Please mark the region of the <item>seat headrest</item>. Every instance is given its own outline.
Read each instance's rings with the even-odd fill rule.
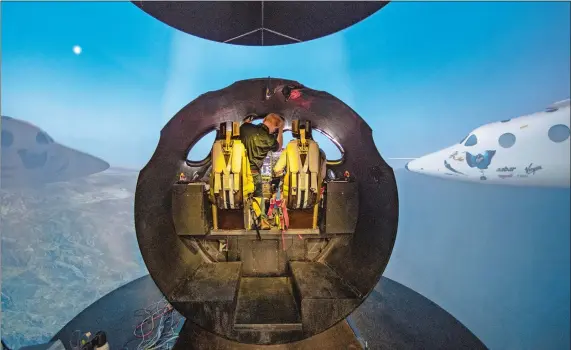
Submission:
[[[294,120],[293,122],[292,120],[292,134],[294,138],[299,139],[300,137],[300,131],[301,129],[305,130],[305,135],[306,139],[312,139],[312,131],[311,122],[307,120],[303,121],[298,120]]]
[[[216,136],[216,140],[220,140],[225,139],[227,126],[225,122],[219,124],[219,128],[218,128]]]
[[[239,138],[240,134],[240,123],[238,122],[222,122],[224,123],[220,123],[219,128],[217,131],[216,140],[221,140],[226,139],[227,135],[228,131],[229,132],[232,139],[234,139]]]
[[[297,120],[293,120],[292,123],[291,131],[294,138],[299,138],[299,120],[295,119]]]
[[[238,122],[232,122],[232,138],[235,139],[239,138],[240,134],[240,123]]]

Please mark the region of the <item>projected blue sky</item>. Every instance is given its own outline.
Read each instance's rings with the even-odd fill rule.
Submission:
[[[155,149],[161,126],[187,103],[205,91],[222,88],[237,80],[262,76],[276,76],[297,80],[310,87],[328,91],[348,103],[372,126],[376,143],[384,157],[415,157],[457,142],[469,131],[482,124],[544,109],[549,103],[569,97],[569,3],[394,3],[357,25],[326,38],[293,46],[258,48],[224,45],[189,36],[166,26],[129,3],[2,3],[2,113],[36,123],[61,142],[104,158],[115,166],[141,168]]]

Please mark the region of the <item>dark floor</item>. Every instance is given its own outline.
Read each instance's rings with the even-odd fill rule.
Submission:
[[[366,341],[370,349],[485,349],[485,347],[475,336],[453,317],[434,303],[406,287],[384,277],[365,301],[350,317],[350,323],[356,326],[356,333]],[[69,350],[69,342],[72,332],[76,330],[96,332],[101,330],[106,331],[111,349],[134,349],[141,341],[133,336],[133,330],[139,319],[135,317],[134,312],[161,299],[162,295],[148,275],[130,283],[108,294],[90,306],[65,326],[53,339],[60,339]],[[185,325],[184,329],[188,334],[182,335],[177,348],[200,349],[202,343],[208,349],[313,349],[322,349],[325,344],[344,344],[332,348],[359,349],[358,343],[346,322],[341,322],[329,330],[306,340],[291,344],[268,346],[241,345],[223,340],[215,340],[212,334],[189,324]]]
[[[259,325],[263,324],[276,325],[297,325],[301,331],[301,321],[294,298],[289,278],[285,277],[267,277],[263,278],[242,278],[240,281],[240,286],[236,311],[235,327],[242,328],[248,328],[249,325]],[[250,311],[256,310],[255,314]]]
[[[486,349],[485,345],[461,323],[439,306],[413,290],[388,278],[382,277],[380,281],[370,295],[351,315],[348,319],[351,325],[355,327],[359,336],[366,341],[371,349]]]

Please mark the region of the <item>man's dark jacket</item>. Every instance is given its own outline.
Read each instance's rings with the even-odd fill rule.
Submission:
[[[249,159],[251,168],[257,170],[261,169],[264,160],[270,151],[275,152],[279,151],[279,145],[275,136],[271,135],[267,126],[263,124],[256,125],[251,123],[243,123],[240,128],[240,138],[245,147],[247,155]]]

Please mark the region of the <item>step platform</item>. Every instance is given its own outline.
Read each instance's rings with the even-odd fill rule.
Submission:
[[[294,297],[290,277],[243,277],[240,282],[234,322],[234,327],[239,341],[247,343],[268,344],[276,344],[292,342],[303,338],[301,318]]]
[[[297,300],[297,304],[301,306],[302,319],[304,336],[308,337],[322,332],[343,319],[358,306],[361,301],[350,285],[344,281],[330,268],[322,263],[314,262],[292,262],[289,263],[293,278],[294,294]]]
[[[182,281],[173,293],[171,300],[171,304],[181,312],[186,315],[192,315],[189,320],[204,328],[209,329],[217,333],[231,337],[233,329],[233,316],[235,308],[235,300],[238,290],[241,273],[242,262],[225,262],[223,263],[206,263],[200,266],[192,276]]]

